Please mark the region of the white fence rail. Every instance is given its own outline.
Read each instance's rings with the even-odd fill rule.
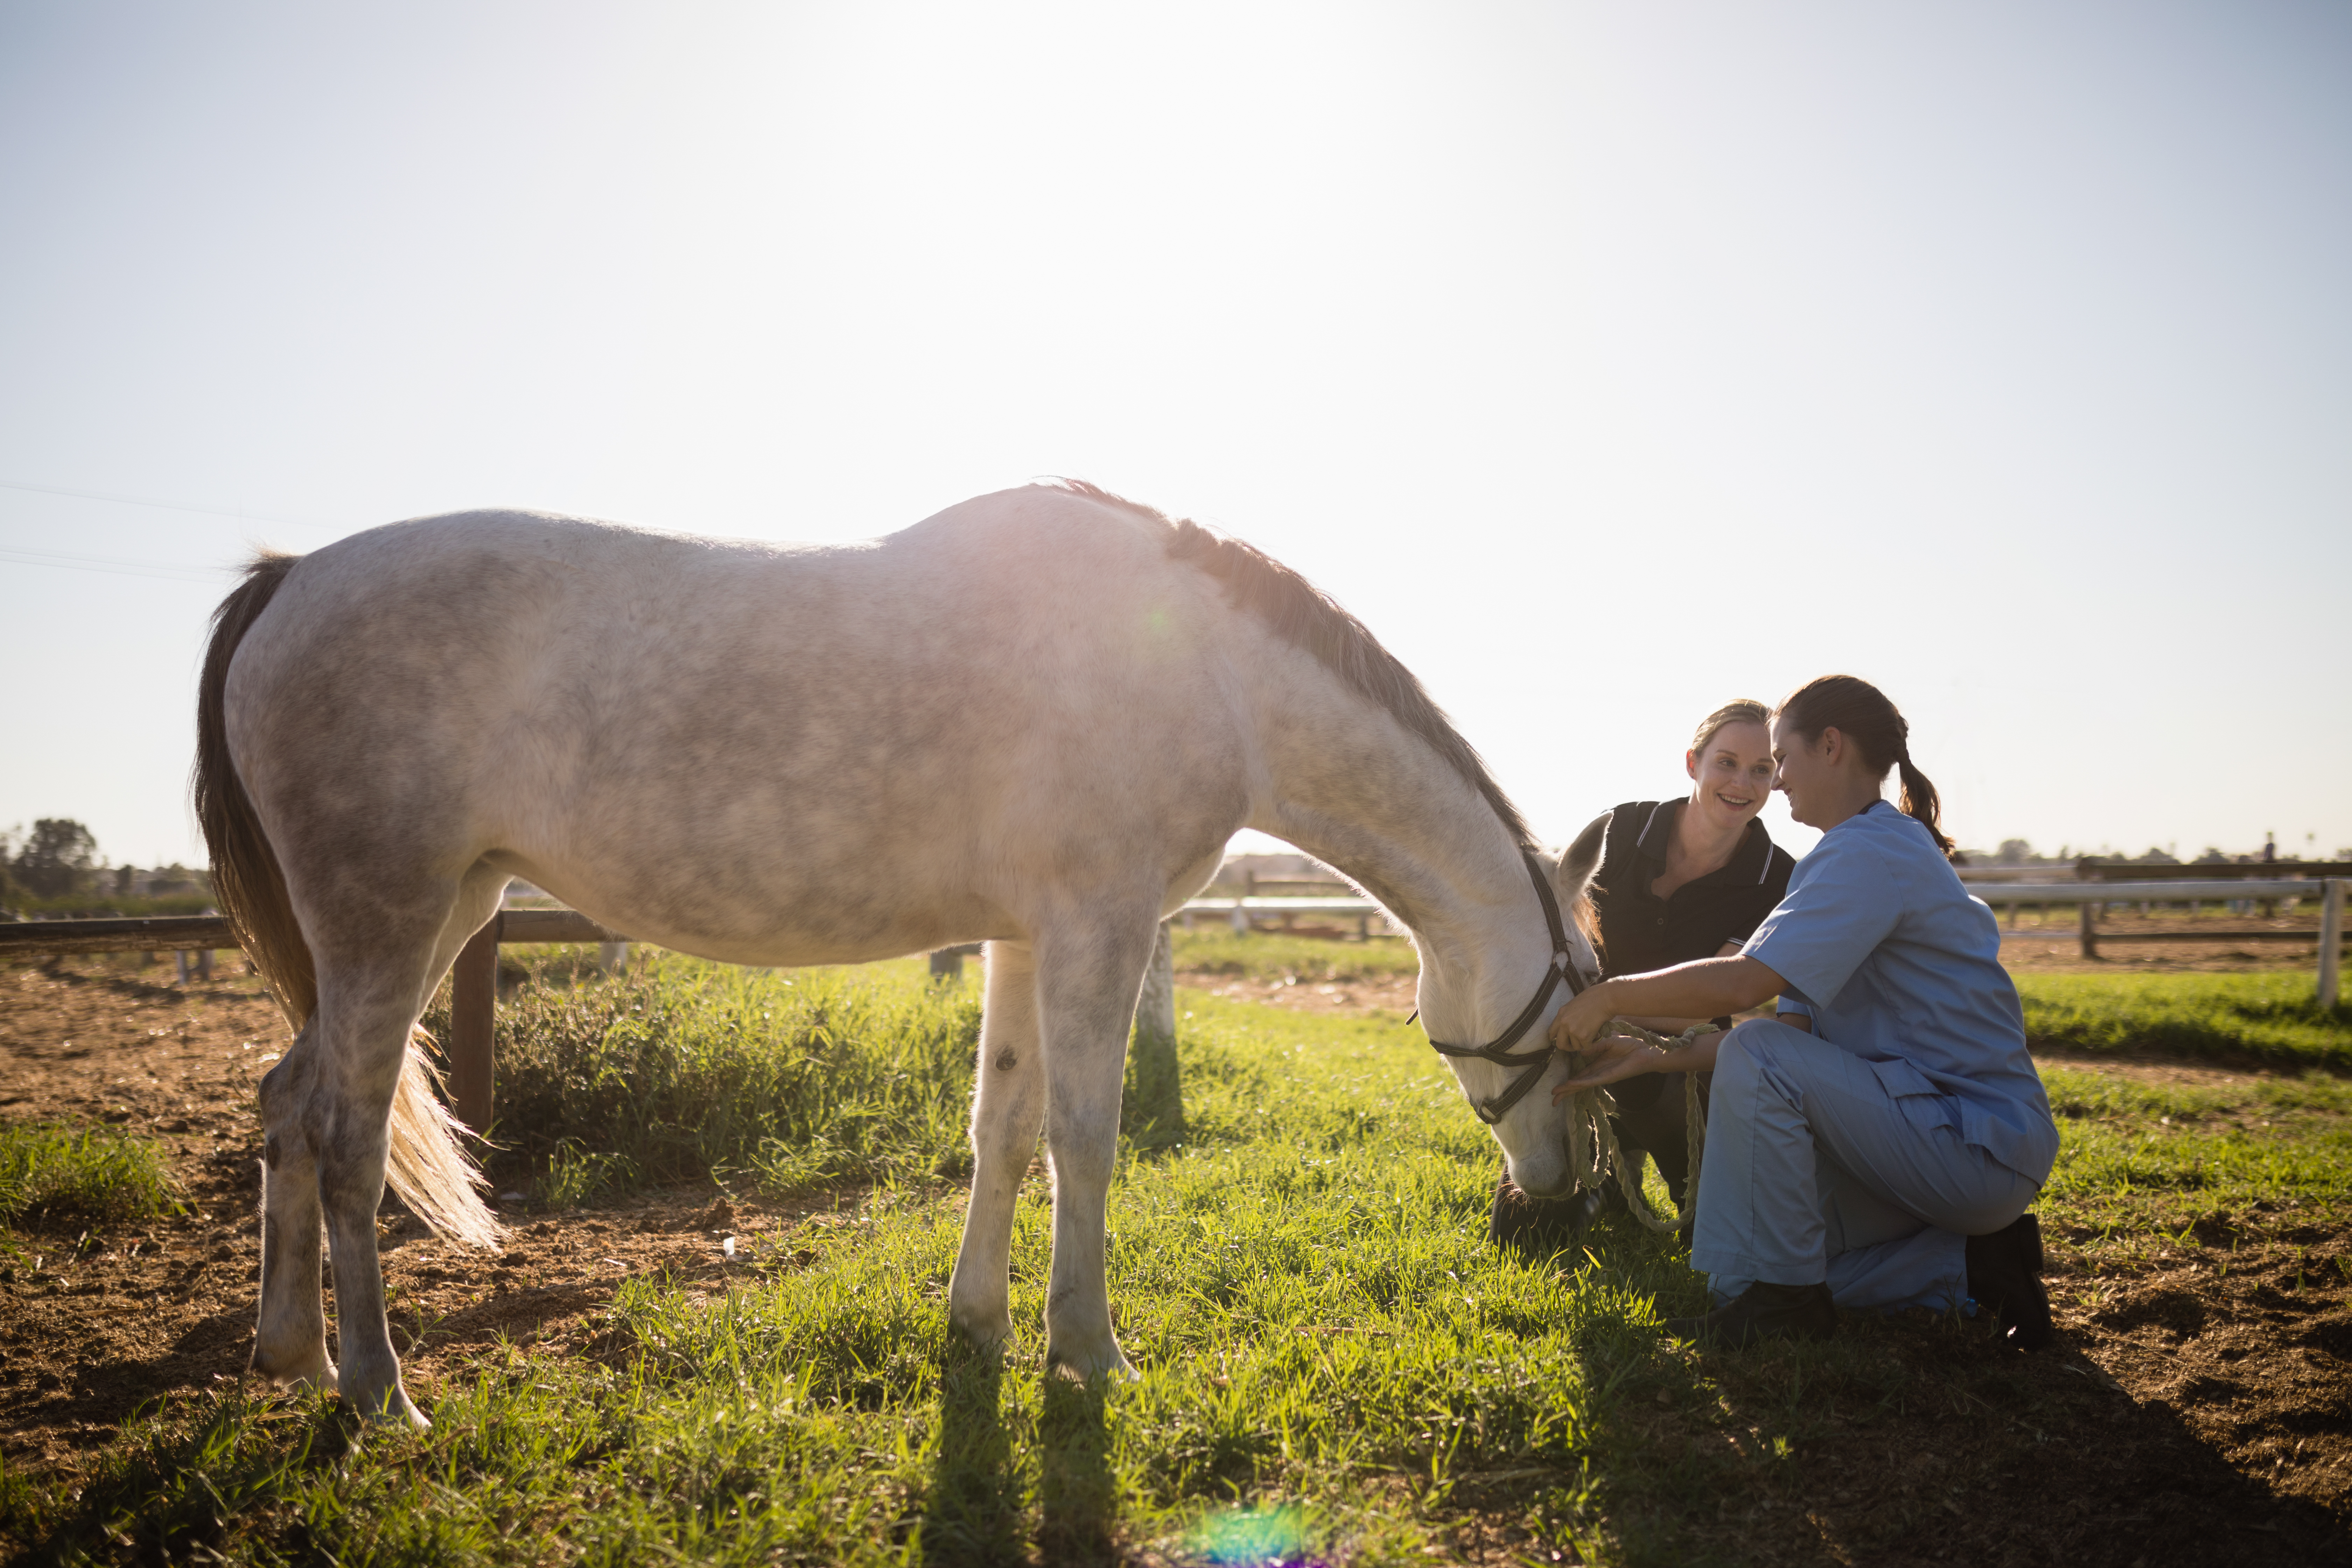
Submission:
[[[1972,894],[1993,906],[2011,909],[2025,906],[2074,906],[2078,909],[2077,935],[2083,957],[2096,958],[2099,942],[2227,941],[2315,943],[2317,948],[2319,1001],[2324,1007],[2336,1005],[2347,879],[2266,878],[2256,879],[2171,879],[2126,882],[1967,882]],[[2193,904],[2237,900],[2270,902],[2286,898],[2320,900],[2321,918],[2318,931],[2181,930],[2178,931],[2101,932],[2096,922],[2105,906],[2119,904]],[[1221,916],[1238,932],[1248,932],[1261,921],[1320,915],[1355,921],[1360,934],[1369,934],[1371,921],[1386,918],[1375,902],[1360,897],[1229,897],[1195,899],[1186,903],[1180,917],[1189,928],[1196,915]]]

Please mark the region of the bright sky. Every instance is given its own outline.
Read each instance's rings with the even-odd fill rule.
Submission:
[[[2322,2],[1228,5],[112,5],[14,1],[0,22],[0,658],[8,671],[0,824],[77,816],[117,863],[202,858],[184,796],[202,624],[248,540],[302,550],[394,517],[514,503],[699,531],[820,540],[887,532],[971,495],[1051,474],[1077,475],[1255,542],[1335,593],[1423,677],[1545,834],[1561,839],[1613,801],[1677,793],[1689,727],[1714,704],[1843,668],[1877,679],[1903,707],[1962,841],[2116,847],[2352,847],[2346,603],[2352,557],[2352,7]],[[59,555],[142,565],[152,576],[37,562]]]

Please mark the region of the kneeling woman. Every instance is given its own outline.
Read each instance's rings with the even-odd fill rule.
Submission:
[[[1552,1043],[1580,1056],[1578,1073],[1555,1096],[1650,1071],[1715,1071],[1692,1256],[1722,1304],[1704,1317],[1668,1323],[1680,1336],[1738,1343],[1760,1337],[1824,1337],[1835,1328],[1833,1308],[1946,1307],[1969,1295],[1998,1311],[2009,1343],[2034,1349],[2052,1332],[2031,1205],[2053,1164],[2059,1142],[2043,1088],[2025,1048],[2020,1001],[1999,956],[1998,922],[1950,869],[1934,787],[1908,759],[1906,722],[1874,686],[1834,675],[1800,688],[1774,715],[1773,752],[1794,819],[1824,831],[1820,844],[1796,866],[1787,894],[1738,953],[1602,981],[1570,1002],[1554,1020]],[[1756,1006],[1778,994],[1780,1019],[1748,1022],[1670,1052],[1613,1037],[1593,1050],[1597,1032],[1614,1016],[1716,1016]],[[1891,767],[1902,779],[1900,814],[1879,793]]]

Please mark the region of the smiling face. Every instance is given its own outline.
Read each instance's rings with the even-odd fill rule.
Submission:
[[[1851,739],[1834,726],[1825,726],[1820,734],[1809,740],[1790,721],[1781,718],[1773,724],[1771,755],[1778,768],[1773,786],[1788,795],[1791,817],[1800,824],[1826,830],[1863,809],[1878,795],[1883,770],[1874,771]]]
[[[1700,750],[1686,752],[1686,770],[1696,784],[1690,805],[1710,826],[1727,832],[1743,826],[1763,808],[1773,784],[1774,767],[1771,733],[1760,723],[1741,721],[1722,724]]]
[[[1822,753],[1822,742],[1828,739],[1829,731],[1810,742],[1786,720],[1779,720],[1773,725],[1771,756],[1777,770],[1771,785],[1788,795],[1791,818],[1801,824],[1813,826],[1807,802],[1818,800],[1825,791],[1832,771]]]

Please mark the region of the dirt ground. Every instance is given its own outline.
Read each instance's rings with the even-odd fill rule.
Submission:
[[[1286,1006],[1304,1011],[1363,1016],[1387,1013],[1402,1018],[1414,1011],[1416,981],[1412,975],[1369,978],[1339,983],[1320,982],[1300,976],[1269,981],[1222,973],[1178,972],[1178,986],[1200,990],[1223,998]]]
[[[0,1253],[0,1462],[37,1471],[67,1467],[107,1440],[139,1405],[239,1375],[247,1361],[257,1303],[259,1136],[253,1088],[286,1039],[281,1017],[251,979],[226,973],[182,991],[168,963],[137,970],[124,959],[0,969],[0,1119],[77,1123],[102,1121],[163,1140],[190,1213],[108,1235],[24,1235],[14,1260]],[[728,1288],[727,1237],[772,1240],[799,1226],[839,1223],[827,1205],[732,1205],[707,1186],[541,1217],[510,1193],[498,1205],[514,1229],[500,1253],[480,1256],[430,1237],[415,1221],[390,1215],[379,1225],[389,1310],[408,1385],[422,1398],[455,1361],[502,1336],[559,1354],[586,1342],[588,1321],[625,1277],[652,1274],[716,1291]]]
[[[2164,1242],[2053,1231],[2049,1280],[2063,1333],[2053,1352],[1956,1376],[1948,1362],[1993,1353],[1934,1326],[1866,1328],[1919,1375],[1921,1408],[1896,1408],[1834,1387],[1819,1390],[1789,1494],[1719,1521],[1725,1554],[1755,1561],[1899,1563],[1938,1559],[2132,1564],[2352,1561],[2352,1244],[2327,1218],[2284,1207]],[[256,1080],[281,1047],[284,1026],[252,979],[228,973],[182,991],[169,968],[91,959],[0,969],[0,1119],[113,1122],[163,1140],[192,1212],[110,1236],[26,1236],[14,1261],[0,1254],[0,1462],[33,1473],[75,1468],[141,1405],[238,1376],[248,1356],[257,1284]],[[499,1335],[557,1354],[584,1351],[616,1282],[633,1275],[664,1276],[708,1291],[729,1288],[725,1237],[771,1238],[847,1221],[854,1193],[803,1207],[725,1204],[708,1187],[544,1216],[504,1198],[515,1232],[497,1256],[466,1255],[391,1217],[383,1226],[387,1288],[409,1382],[421,1394]],[[1191,974],[1181,982],[1225,995],[1318,1010],[1410,1012],[1411,982],[1275,984]],[[1720,1374],[1727,1407],[1790,1407],[1762,1363]],[[1725,1431],[1664,1408],[1634,1436],[1697,1451]],[[2226,1082],[2247,1075],[2188,1063],[2099,1059],[2100,1069]],[[1513,1542],[1463,1537],[1465,1557]]]
[[[2014,930],[2003,921],[2001,960],[2013,972],[2100,973],[2223,973],[2277,967],[2315,968],[2316,921],[2309,913],[2263,918],[2253,915],[2195,922],[2204,935],[2191,942],[2108,942],[2099,947],[2097,959],[2082,958],[2076,918],[2072,910],[2052,914],[2040,925],[2030,912]],[[2100,935],[2169,934],[2181,931],[2186,922],[2179,917],[2111,910],[2099,920]],[[2229,941],[2226,933],[2294,932],[2304,937],[2300,942],[2273,940]]]

